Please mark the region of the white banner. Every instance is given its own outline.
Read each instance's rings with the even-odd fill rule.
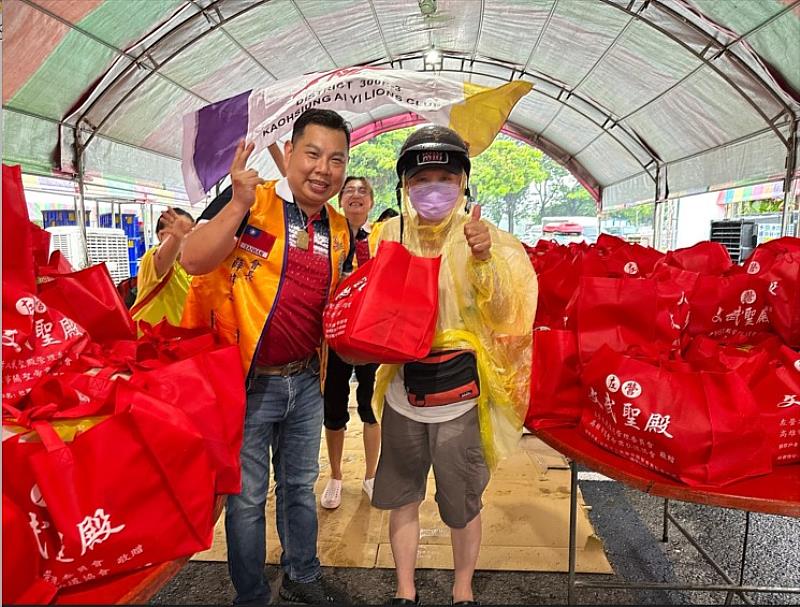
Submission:
[[[226,175],[238,142],[243,137],[255,143],[256,152],[263,151],[292,132],[296,120],[306,110],[316,108],[347,112],[359,116],[357,127],[369,122],[368,114],[383,106],[394,106],[382,113],[383,117],[414,112],[431,122],[455,129],[470,146],[470,156],[477,155],[491,143],[517,101],[531,89],[529,82],[515,81],[493,89],[489,89],[435,73],[361,67],[305,75],[294,79],[278,82],[264,89],[242,93],[187,114],[184,118],[182,165],[187,192],[192,202],[202,200],[207,192]]]
[[[422,72],[358,67],[346,68],[323,74],[313,74],[279,83],[251,94],[249,104],[248,140],[256,142],[256,151],[264,149],[292,130],[295,120],[306,110],[314,108],[348,111],[354,113],[365,113],[387,104],[396,105],[403,112],[415,112],[432,122],[447,126],[450,120],[450,109],[454,105],[465,101],[464,87],[461,82]]]

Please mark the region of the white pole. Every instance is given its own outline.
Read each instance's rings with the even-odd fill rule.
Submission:
[[[654,199],[653,216],[653,247],[657,250],[661,250],[660,246],[661,244],[661,215],[659,206],[661,202],[660,199],[661,196],[660,191],[660,165],[656,169],[656,183]]]
[[[80,142],[80,131],[76,127],[74,141],[78,186],[78,195],[75,199],[76,207],[75,209],[81,242],[82,251],[81,258],[82,267],[86,268],[91,265],[91,261],[88,248],[88,240],[85,222],[85,194],[84,171],[84,160],[83,156],[85,149]]]
[[[788,236],[792,214],[796,201],[793,190],[794,188],[794,175],[796,167],[796,160],[798,148],[797,127],[797,121],[793,120],[791,124],[791,133],[787,150],[786,171],[783,187],[784,187],[784,194],[782,208],[781,231],[781,236]],[[800,229],[800,216],[795,224],[795,235],[799,234],[798,229]]]

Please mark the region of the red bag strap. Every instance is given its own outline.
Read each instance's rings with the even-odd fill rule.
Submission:
[[[104,409],[108,409],[107,401],[112,384],[110,376],[114,373],[114,369],[103,368],[98,374],[93,376],[69,373],[51,377],[33,388],[27,401],[31,404],[20,412],[19,419],[27,421],[42,419],[72,419],[103,414]],[[80,386],[75,382],[84,382]]]
[[[11,425],[20,426],[26,428],[32,428],[35,423],[39,420],[49,419],[55,416],[58,411],[58,406],[54,403],[47,403],[49,404],[40,405],[21,410],[8,404],[2,404],[3,413],[9,414],[3,416],[2,425]]]
[[[136,314],[148,304],[162,291],[174,274],[174,267],[170,267],[169,271],[164,276],[156,286],[144,299],[133,306],[130,310],[130,315],[133,316]]]
[[[2,403],[2,409],[3,413],[2,422],[3,425],[20,425],[17,420],[21,415],[21,410],[7,403]]]
[[[110,380],[114,374],[118,372],[117,370],[112,367],[103,367],[93,376],[101,379]]]
[[[65,447],[65,443],[58,434],[50,423],[45,421],[37,421],[32,424],[32,428],[36,431],[47,451],[51,453],[59,450]]]

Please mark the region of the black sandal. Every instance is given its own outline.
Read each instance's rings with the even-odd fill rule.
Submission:
[[[417,594],[413,600],[405,598],[399,597],[393,597],[385,604],[390,605],[421,605],[418,594]]]
[[[478,606],[482,604],[478,601],[473,599],[474,600],[466,600],[462,601],[454,602],[452,598],[451,599],[451,605],[456,606]]]

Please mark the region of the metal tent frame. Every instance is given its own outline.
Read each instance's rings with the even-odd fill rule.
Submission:
[[[764,0],[744,11],[708,0],[534,0],[521,4],[504,0],[484,0],[467,8],[462,0],[435,0],[425,13],[419,0],[355,0],[333,4],[318,0],[150,0],[155,11],[152,20],[126,30],[131,9],[107,0],[92,0],[105,20],[77,19],[64,3],[44,5],[40,0],[7,0],[4,11],[7,31],[26,27],[16,20],[31,15],[108,58],[82,77],[86,85],[79,98],[59,100],[58,111],[19,88],[3,99],[12,126],[43,129],[46,121],[61,133],[53,169],[73,174],[80,187],[85,173],[156,172],[180,188],[178,133],[183,114],[246,89],[309,72],[356,65],[429,71],[424,55],[433,47],[442,54],[437,73],[486,85],[522,78],[535,84],[532,92],[511,114],[508,129],[549,154],[579,178],[605,208],[651,201],[656,209],[663,200],[702,191],[778,179],[784,181],[783,232],[788,232],[793,183],[798,177],[798,127],[800,117],[800,49],[793,53],[785,38],[795,32],[800,38],[800,0]],[[81,61],[57,46],[50,56],[69,72]],[[356,128],[389,117],[390,113],[347,117]],[[25,154],[12,150],[5,155],[10,162]],[[15,59],[16,44],[9,44],[6,56]],[[274,41],[262,32],[274,23]],[[29,79],[31,90],[38,81],[36,72]],[[135,122],[140,113],[151,121]]]

